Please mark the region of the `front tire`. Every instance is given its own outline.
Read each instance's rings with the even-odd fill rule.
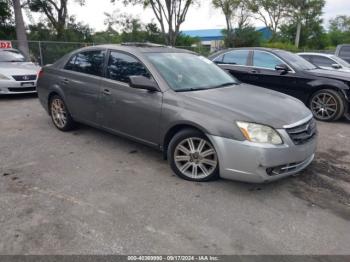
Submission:
[[[214,147],[205,135],[194,129],[185,129],[176,134],[171,141],[168,148],[168,158],[172,169],[176,175],[186,180],[200,182],[213,180],[219,177],[219,164],[217,154]]]
[[[331,121],[336,121],[344,115],[345,107],[345,101],[342,95],[338,92],[334,90],[330,89],[324,89],[318,91],[312,95],[309,106],[314,116],[317,120],[330,122]]]
[[[57,95],[54,95],[50,100],[50,115],[53,123],[56,127],[58,129],[61,131],[69,131],[73,129],[75,125],[75,123],[68,110],[65,103],[61,97]]]

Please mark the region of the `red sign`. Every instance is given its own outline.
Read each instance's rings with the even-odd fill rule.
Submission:
[[[12,43],[9,41],[1,41],[0,39],[0,49],[7,49],[12,48]]]

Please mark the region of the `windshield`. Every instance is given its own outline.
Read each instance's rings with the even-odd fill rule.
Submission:
[[[316,67],[312,64],[303,58],[297,55],[290,52],[280,50],[275,52],[279,53],[277,54],[279,55],[293,67],[296,69],[301,70],[309,70],[316,69]]]
[[[0,50],[0,62],[25,62],[25,57],[19,52],[15,50]]]
[[[238,81],[236,80],[209,60],[201,56],[187,53],[148,53],[147,56],[151,62],[156,68],[174,91],[191,91],[217,88],[237,84]]]
[[[345,67],[349,67],[350,69],[350,64],[344,60],[336,56],[331,56],[331,58],[342,66]]]

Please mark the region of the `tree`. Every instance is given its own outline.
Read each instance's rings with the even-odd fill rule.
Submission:
[[[262,37],[261,32],[255,31],[257,30],[253,27],[249,26],[245,27],[239,28],[234,29],[233,38],[233,46],[236,47],[249,47],[260,46]]]
[[[10,0],[0,0],[0,39],[14,39],[15,37],[15,30],[13,16],[13,12],[11,7]]]
[[[289,0],[246,0],[248,6],[251,11],[256,14],[256,18],[264,23],[266,27],[270,28],[273,34],[273,38],[275,37],[281,23],[287,14],[289,4]]]
[[[300,44],[301,32],[303,25],[306,29],[312,25],[315,27],[321,28],[322,20],[321,15],[322,17],[322,11],[325,5],[325,0],[289,0],[289,16],[296,27],[295,40],[295,46],[298,48]]]
[[[56,32],[57,39],[62,39],[64,35],[64,29],[65,31],[68,15],[68,9],[67,5],[69,0],[28,0],[28,4],[31,11],[44,13],[45,15]],[[85,4],[85,0],[74,0],[81,5]]]
[[[344,15],[339,15],[334,18],[335,19],[330,19],[329,23],[330,25],[329,27],[330,31],[350,32],[350,16]]]
[[[28,59],[30,58],[29,53],[29,49],[26,32],[24,21],[23,19],[22,8],[20,0],[13,0],[13,6],[15,17],[16,33],[18,44],[18,49],[22,52],[24,56]]]
[[[250,20],[250,19],[252,16],[251,10],[249,8],[249,4],[248,2],[243,0],[240,4],[238,9],[237,12],[236,16],[234,20],[236,21],[237,25],[237,29],[243,29],[249,27],[251,27]]]
[[[223,14],[224,14],[226,23],[226,39],[225,43],[226,47],[232,47],[233,45],[233,28],[232,24],[235,13],[242,1],[240,0],[212,0],[212,3],[215,8],[220,9]]]
[[[339,15],[339,16],[329,20],[330,27],[329,25],[329,33],[328,33],[330,44],[334,46],[345,43],[349,43],[350,41],[350,16],[343,15]]]
[[[176,40],[180,32],[180,28],[186,18],[189,9],[195,2],[195,0],[121,0],[125,5],[132,4],[142,4],[146,8],[151,8],[156,18],[160,25],[162,34],[164,38],[165,43],[172,46],[176,45]],[[113,2],[118,1],[118,0],[110,0]]]

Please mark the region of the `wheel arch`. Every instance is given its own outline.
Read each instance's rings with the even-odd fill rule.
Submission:
[[[48,93],[47,98],[47,111],[50,115],[50,102],[53,96],[57,95],[61,97],[65,103],[68,108],[66,101],[63,91],[58,87],[56,87],[52,88]]]
[[[324,80],[316,80],[309,82],[309,84],[312,88],[312,92],[310,92],[309,96],[307,99],[307,104],[311,103],[310,102],[311,97],[317,92],[324,89],[330,89],[335,91],[338,92],[343,95],[348,102],[349,102],[349,98],[347,94],[347,93],[350,88],[350,87],[345,84],[344,82],[336,80],[328,79]]]
[[[169,127],[164,134],[161,147],[163,151],[163,157],[166,161],[167,157],[167,153],[168,147],[172,138],[179,132],[182,130],[187,129],[194,129],[201,132],[201,133],[205,134],[207,133],[206,129],[202,127],[197,124],[190,122],[179,122]]]

